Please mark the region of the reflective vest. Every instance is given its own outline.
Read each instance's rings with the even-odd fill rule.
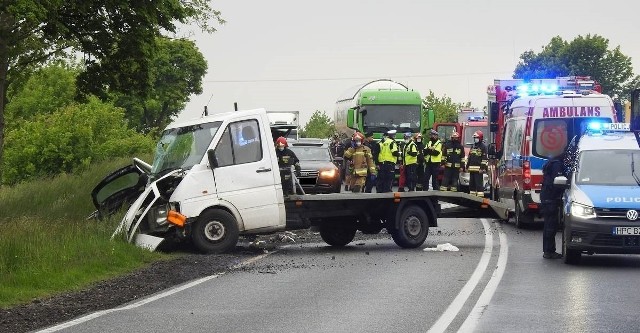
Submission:
[[[380,142],[380,151],[378,159],[380,163],[388,162],[396,164],[398,158],[392,153],[397,152],[397,145],[394,140],[387,137],[384,137]]]
[[[430,162],[433,163],[440,163],[442,160],[442,144],[440,140],[438,140],[434,143],[430,140],[429,140],[426,146],[427,148],[431,148],[435,149],[438,153],[438,155],[434,156],[425,151],[425,160],[428,164]]]
[[[417,147],[415,142],[413,141],[409,141],[409,142],[405,144],[404,151],[403,150],[404,165],[408,165],[417,164],[418,159],[417,154]],[[412,156],[408,154],[409,152],[414,153],[416,153],[416,156]]]

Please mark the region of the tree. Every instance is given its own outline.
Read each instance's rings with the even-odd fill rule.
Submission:
[[[78,85],[83,93],[92,93],[102,97],[106,87],[113,91],[127,91],[138,96],[146,96],[150,86],[149,64],[156,47],[155,38],[163,32],[176,32],[175,22],[189,23],[195,21],[203,30],[211,32],[215,31],[208,23],[211,18],[221,23],[220,13],[211,9],[209,1],[201,0],[188,1],[180,0],[137,1],[116,0],[112,1],[8,0],[0,3],[0,165],[2,165],[4,140],[5,108],[9,100],[7,95],[8,87],[22,72],[65,52],[85,53],[86,69],[78,78]]]
[[[318,138],[330,138],[336,131],[334,123],[327,114],[323,111],[316,110],[312,115],[310,119],[304,127],[300,134],[301,137]]]
[[[130,95],[118,94],[116,105],[127,109],[126,116],[132,126],[143,132],[148,132],[153,128],[162,129],[184,108],[191,94],[202,94],[202,80],[207,70],[207,62],[193,41],[182,39],[171,39],[160,36],[157,40],[157,50],[150,64],[151,85],[149,95],[145,100]]]
[[[453,102],[451,98],[445,95],[441,97],[435,96],[434,92],[430,90],[428,94],[424,98],[422,102],[425,109],[430,109],[434,111],[435,117],[435,122],[457,122],[458,119],[457,116],[458,111],[464,106],[462,103],[457,103]],[[469,103],[465,104],[469,106]]]
[[[634,77],[630,58],[622,53],[619,46],[609,50],[609,40],[599,35],[588,35],[584,36],[580,35],[568,43],[558,36],[552,38],[548,45],[542,47],[542,51],[538,54],[531,50],[525,52],[520,56],[520,60],[514,72],[514,78],[530,79],[539,78],[555,78],[559,76],[589,76],[600,83],[603,93],[613,96],[627,96],[634,82],[638,82],[638,76]]]

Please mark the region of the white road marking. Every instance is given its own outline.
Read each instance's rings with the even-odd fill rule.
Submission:
[[[500,244],[500,250],[496,268],[474,307],[471,311],[466,319],[463,323],[458,331],[460,333],[473,332],[480,320],[483,313],[488,306],[501,280],[506,268],[508,255],[508,244],[507,237],[502,228],[498,224]]]
[[[121,311],[133,309],[149,303],[177,293],[205,282],[224,275],[225,272],[198,279],[183,285],[173,288],[131,304],[124,306],[100,311],[59,324],[36,332],[37,333],[47,333],[54,332],[74,326],[91,320],[111,313]],[[232,267],[234,269],[251,264],[277,251],[273,251],[246,260]]]
[[[481,219],[482,224],[485,232],[485,245],[483,253],[479,262],[475,270],[470,278],[453,301],[432,327],[427,331],[430,333],[444,332],[458,314],[483,276],[490,260],[493,246],[493,236],[488,221],[485,219]]]

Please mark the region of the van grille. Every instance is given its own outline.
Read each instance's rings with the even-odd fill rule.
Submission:
[[[595,212],[597,217],[605,218],[626,219],[626,214],[629,209],[613,208],[595,208]]]

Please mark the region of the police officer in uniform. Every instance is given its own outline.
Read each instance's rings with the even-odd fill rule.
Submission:
[[[460,142],[459,134],[454,131],[451,135],[451,139],[445,144],[444,153],[444,174],[443,181],[440,187],[440,191],[458,191],[459,179],[459,175],[463,170],[463,165],[462,163],[465,156],[464,148]]]
[[[486,146],[483,142],[483,133],[478,130],[473,135],[474,144],[470,150],[467,160],[467,169],[469,172],[470,177],[469,182],[470,195],[475,195],[480,197],[484,197],[484,184],[483,175],[488,169],[488,163],[487,150]]]
[[[299,176],[301,170],[298,158],[297,157],[294,152],[288,149],[288,144],[286,138],[282,137],[278,137],[276,141],[276,153],[281,176],[281,179],[283,188],[283,192],[285,195],[292,194],[295,192],[294,186],[292,181],[291,172],[291,166],[294,166],[295,170],[297,176]]]
[[[438,190],[439,188],[437,177],[439,168],[441,164],[442,160],[442,143],[439,139],[439,135],[437,131],[432,129],[430,132],[430,139],[425,146],[424,150],[425,168],[425,176],[423,184],[423,189],[428,191],[429,183],[429,179],[432,179],[432,190]]]
[[[423,191],[422,185],[424,181],[425,172],[424,161],[424,144],[422,140],[422,134],[418,132],[414,138],[414,141],[418,150],[416,173],[417,178],[416,185],[416,191]]]
[[[363,189],[368,175],[377,173],[373,160],[370,148],[364,145],[363,144],[365,138],[363,134],[359,132],[355,132],[352,138],[353,146],[344,152],[344,158],[352,161],[353,166],[351,176],[351,182],[349,185],[350,190],[355,193],[360,193]]]
[[[379,144],[380,146],[379,160],[380,168],[378,175],[378,179],[380,182],[380,187],[381,193],[392,191],[392,185],[395,173],[395,166],[399,155],[398,146],[395,140],[396,130],[389,130],[386,134],[387,136],[382,138]]]
[[[565,176],[563,161],[564,154],[549,159],[543,167],[543,181],[540,195],[541,205],[541,213],[544,219],[543,240],[543,258],[548,259],[559,259],[563,256],[556,252],[555,236],[558,229],[559,221],[559,210],[562,203],[563,189],[552,184],[556,176]]]

